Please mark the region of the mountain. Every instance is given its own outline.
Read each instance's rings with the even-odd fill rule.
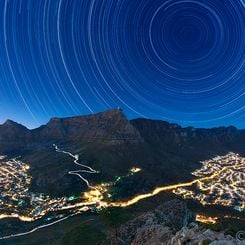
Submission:
[[[132,126],[125,116],[121,110],[110,110],[103,113],[99,113],[94,115],[73,117],[67,118],[53,118],[44,126],[38,129],[33,131],[33,135],[36,140],[41,140],[45,141],[48,139],[49,141],[76,142],[81,142],[100,141],[106,144],[112,144],[110,145],[125,143],[135,143],[143,141],[138,131]]]
[[[135,119],[131,121],[131,122],[134,127],[137,128],[141,135],[147,143],[160,151],[167,151],[173,153],[183,154],[188,155],[190,154],[199,158],[204,158],[208,155],[210,156],[212,155],[225,153],[229,151],[233,151],[238,152],[241,154],[245,154],[245,130],[239,130],[232,126],[228,127],[221,127],[209,129],[198,129],[191,127],[183,128],[176,124],[171,124],[167,122],[155,120],[143,119]]]
[[[29,132],[29,131],[26,127],[11,120],[7,120],[1,125],[0,126],[0,142],[7,142],[11,141],[16,142],[20,141],[26,138]]]
[[[30,131],[25,127],[22,125],[15,122],[11,120],[7,120],[6,122],[1,125],[0,126],[0,144],[1,152],[11,152],[13,149],[20,148],[24,145],[28,143],[28,139],[30,135]]]
[[[0,144],[10,144],[18,142],[23,142],[23,145],[30,143],[43,142],[60,142],[97,141],[103,141],[103,143],[113,144],[128,143],[135,143],[143,141],[139,133],[127,119],[121,110],[111,110],[93,115],[64,118],[53,118],[45,125],[33,130],[29,130],[23,126],[8,119],[4,124],[0,125]]]
[[[67,192],[80,193],[86,186],[80,180],[67,174],[68,170],[77,170],[69,156],[55,152],[53,142],[61,148],[82,156],[81,159],[100,171],[100,173],[89,177],[92,183],[99,183],[103,181],[111,180],[116,176],[121,176],[126,174],[130,168],[134,166],[142,168],[141,172],[117,185],[117,193],[122,198],[140,191],[147,191],[159,185],[192,179],[190,172],[200,166],[200,161],[214,156],[233,151],[245,156],[245,130],[239,130],[234,127],[222,127],[210,129],[198,129],[190,127],[184,128],[178,125],[162,121],[146,119],[140,119],[128,120],[121,109],[113,109],[97,114],[65,118],[53,118],[46,124],[36,129],[30,130],[21,125],[9,120],[0,126],[0,154],[12,156],[21,155],[24,161],[31,165],[31,173],[33,177],[33,189],[55,195],[61,195]]]

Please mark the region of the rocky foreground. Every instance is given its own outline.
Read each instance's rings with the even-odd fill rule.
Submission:
[[[216,232],[209,229],[206,229],[194,222],[194,217],[183,202],[178,200],[172,200],[160,206],[153,211],[144,214],[114,230],[103,244],[103,245],[108,244],[114,245],[118,244],[143,245],[164,245],[201,244],[222,245],[245,244],[229,235],[225,235],[224,232]]]

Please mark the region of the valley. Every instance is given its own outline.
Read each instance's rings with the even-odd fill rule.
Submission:
[[[13,159],[7,160],[6,156],[1,157],[0,177],[2,190],[1,195],[1,200],[0,219],[13,218],[17,218],[22,221],[31,222],[44,219],[42,224],[30,230],[15,234],[6,235],[0,238],[5,239],[27,235],[49,226],[54,225],[71,217],[88,211],[99,212],[103,209],[111,207],[117,207],[124,208],[135,204],[143,200],[157,195],[162,192],[171,192],[185,199],[191,199],[197,201],[202,205],[214,205],[227,206],[244,213],[245,194],[244,191],[244,177],[245,159],[234,153],[230,153],[223,156],[217,156],[213,159],[204,161],[202,168],[192,172],[197,178],[189,182],[159,187],[148,193],[139,194],[127,200],[120,201],[110,200],[112,196],[110,189],[114,184],[113,182],[103,183],[95,186],[91,186],[88,179],[84,178],[81,174],[86,173],[94,174],[98,172],[86,164],[79,163],[79,156],[60,149],[56,144],[54,148],[57,153],[67,154],[73,159],[75,164],[86,170],[68,171],[68,174],[78,176],[87,186],[89,190],[76,197],[73,196],[54,199],[41,193],[33,193],[29,191],[28,187],[31,181],[31,176],[28,175],[29,166],[19,160]],[[197,215],[196,220],[200,222],[214,224],[217,222],[217,218],[208,217]],[[135,167],[130,170],[130,175],[135,175],[142,169]],[[195,191],[190,190],[192,187]]]

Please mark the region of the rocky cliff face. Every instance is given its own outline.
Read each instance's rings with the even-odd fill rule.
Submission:
[[[184,227],[170,238],[166,243],[162,243],[162,244],[171,245],[183,244],[190,245],[199,244],[220,245],[240,245],[245,244],[241,241],[240,241],[229,235],[227,235],[222,231],[218,232],[203,228],[197,224],[195,223],[191,223],[188,227]]]
[[[200,244],[223,245],[240,245],[244,244],[229,235],[225,235],[224,232],[216,232],[202,227],[193,221],[194,216],[192,214],[186,207],[184,203],[178,200],[172,200],[163,204],[154,210],[146,213],[134,219],[119,227],[117,231],[110,234],[104,244],[119,245],[119,244],[130,245],[195,245]],[[184,227],[184,223],[186,223]]]
[[[155,211],[148,212],[136,218],[121,226],[116,233],[111,234],[105,244],[127,244],[138,245],[142,244],[147,245],[161,245],[162,242],[170,240],[173,236],[173,234],[179,230],[183,226],[183,222],[185,221],[186,217],[189,217],[188,223],[194,218],[190,215],[190,211],[186,207],[184,203],[178,200],[173,200],[163,204],[154,210]]]
[[[47,125],[39,130],[35,131],[40,137],[44,139],[48,138],[54,140],[61,140],[65,139],[68,141],[76,141],[80,140],[91,141],[102,141],[109,144],[134,143],[142,142],[143,140],[140,135],[138,131],[132,126],[123,113],[120,109],[116,109],[93,115],[76,117],[66,118],[62,119],[56,118],[51,119]]]

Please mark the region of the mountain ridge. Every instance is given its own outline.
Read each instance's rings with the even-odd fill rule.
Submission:
[[[142,141],[138,132],[132,126],[124,114],[120,109],[114,109],[95,114],[88,115],[82,116],[78,116],[63,118],[51,118],[48,123],[37,128],[33,129],[29,129],[22,125],[15,122],[11,120],[7,120],[4,124],[0,125],[0,140],[5,141],[6,137],[10,141],[14,141],[18,139],[17,135],[22,135],[24,138],[24,140],[35,141],[41,140],[45,141],[51,141],[62,140],[66,141],[83,138],[94,139],[99,139],[114,138],[114,140],[119,139],[123,140],[126,136],[126,139],[131,140]],[[15,131],[15,134],[11,134],[10,131]],[[4,137],[1,137],[2,134]]]
[[[51,117],[48,121],[48,122],[39,126],[35,128],[29,128],[23,124],[17,122],[11,119],[6,119],[1,125],[0,123],[0,127],[5,125],[12,124],[16,124],[20,125],[24,127],[30,131],[34,131],[55,121],[60,121],[68,119],[77,119],[82,118],[95,117],[101,115],[107,115],[120,112],[124,115],[125,118],[127,118],[122,109],[120,108],[112,108],[114,109],[110,109],[103,111],[91,114],[83,114],[74,116],[60,117]],[[170,122],[165,120],[157,119],[146,118],[142,117],[137,117],[139,118],[127,119],[130,121],[140,120],[144,120],[158,122],[163,122],[169,125],[175,126],[176,127],[180,127],[184,129],[189,129],[187,128],[194,129],[204,129],[202,130],[209,129],[229,128],[233,128],[240,131],[240,130],[245,131],[245,129],[243,128],[237,128],[237,127],[233,125],[225,126],[219,126],[207,128],[205,127],[183,126],[179,125],[181,124]]]

